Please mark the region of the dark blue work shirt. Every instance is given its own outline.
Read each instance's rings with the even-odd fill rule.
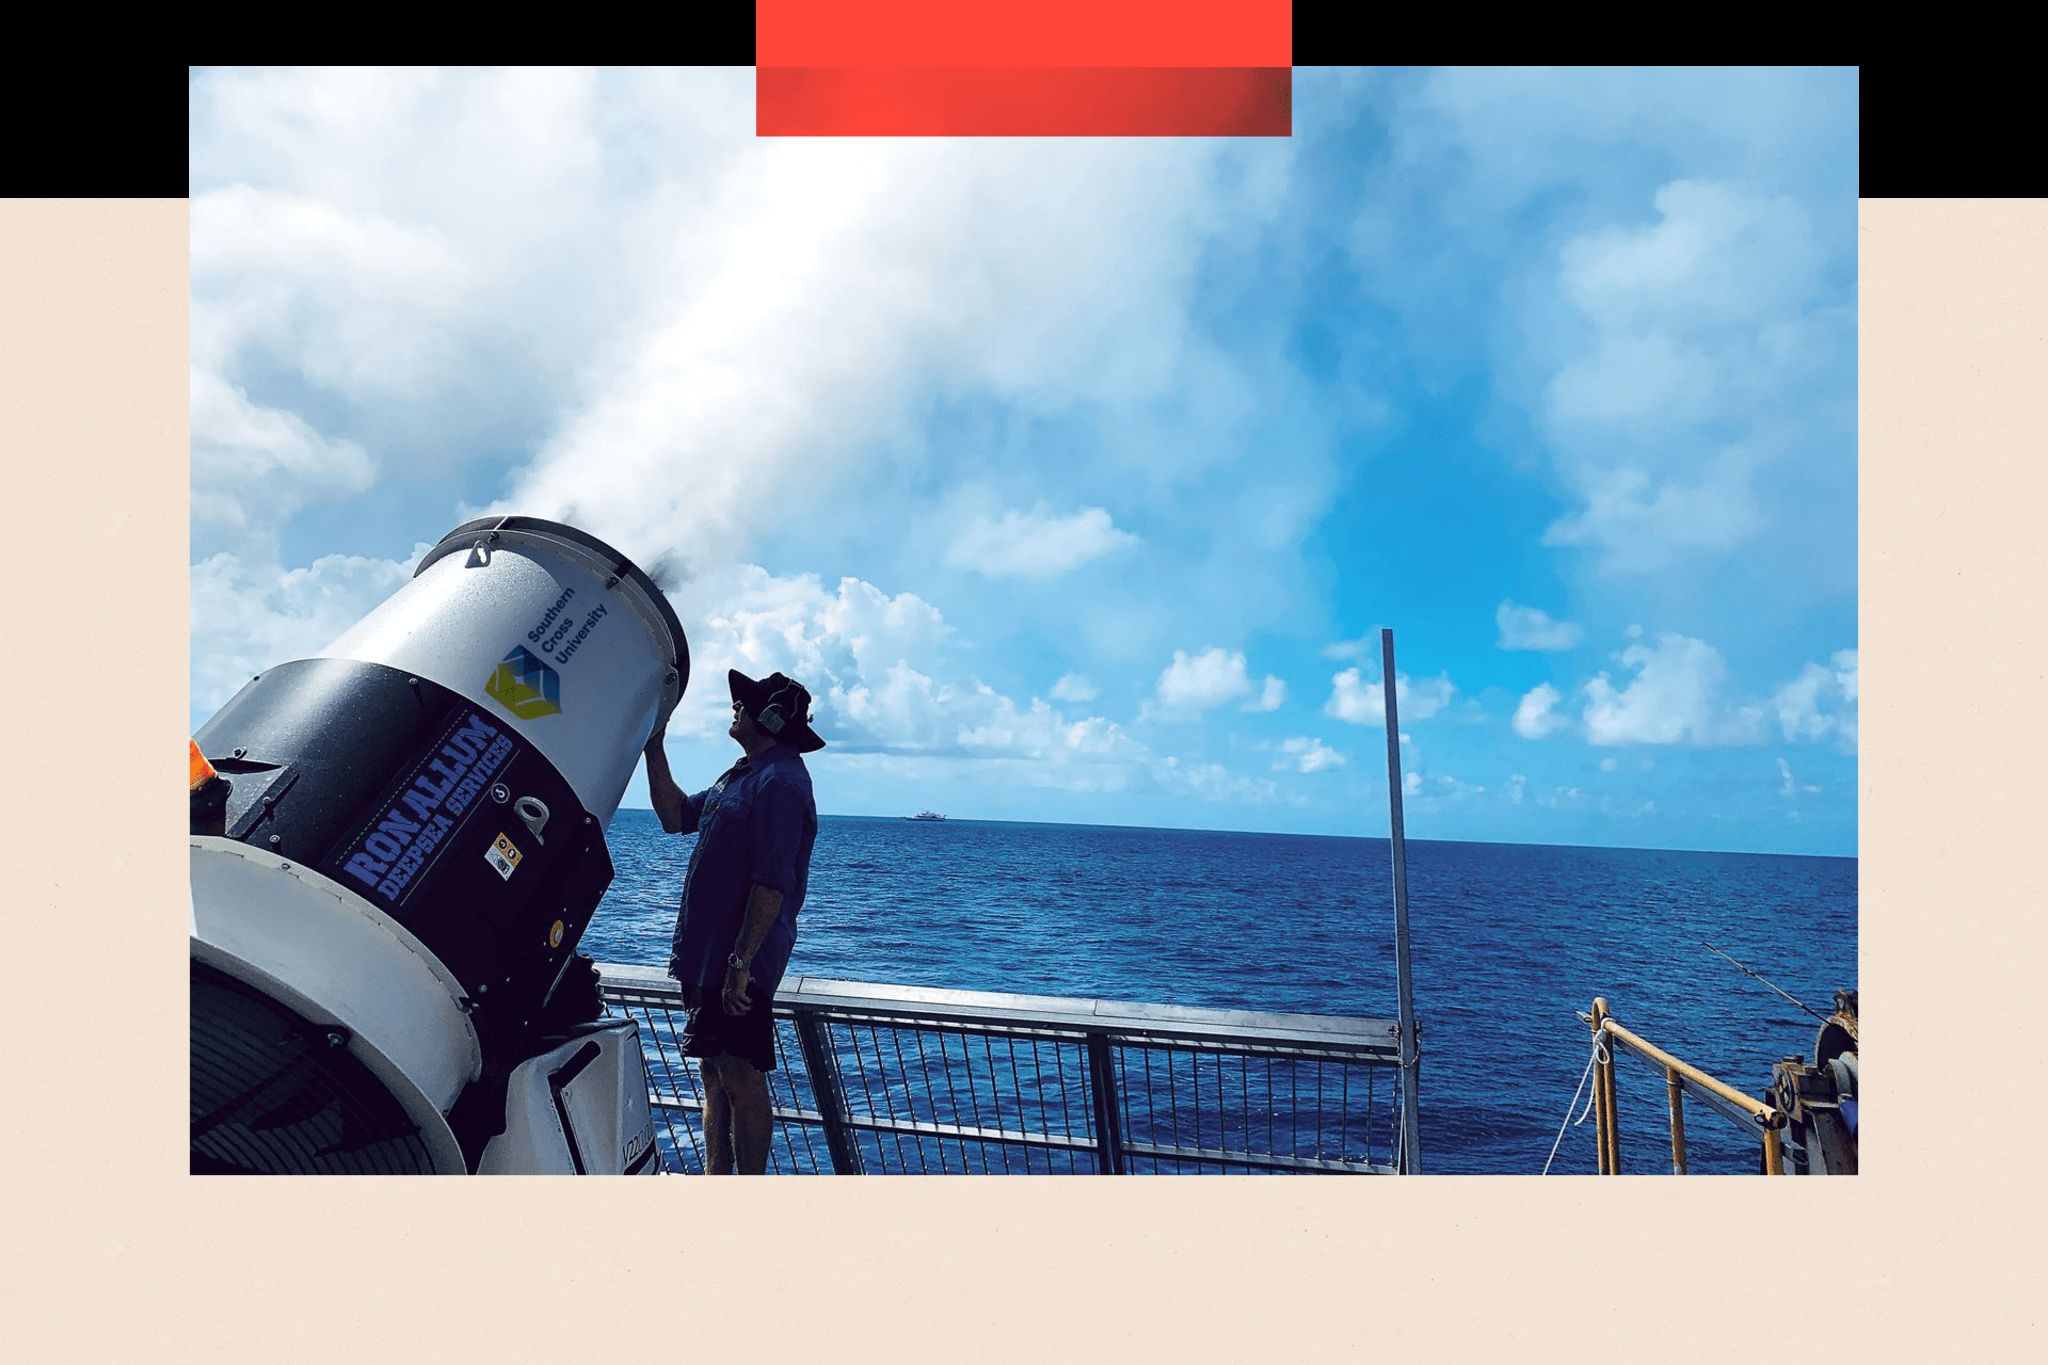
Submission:
[[[724,980],[727,957],[737,946],[751,887],[757,883],[783,892],[780,914],[750,961],[750,977],[761,988],[750,992],[757,1005],[773,998],[793,947],[817,825],[811,781],[800,755],[779,744],[754,758],[743,757],[705,791],[685,798],[680,833],[697,833],[686,874],[668,973],[684,986],[717,988]]]

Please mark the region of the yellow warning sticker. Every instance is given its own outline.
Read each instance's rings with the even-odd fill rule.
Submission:
[[[501,833],[496,838],[492,847],[485,852],[485,859],[498,873],[502,879],[509,880],[523,858],[523,854],[511,841],[507,835]]]

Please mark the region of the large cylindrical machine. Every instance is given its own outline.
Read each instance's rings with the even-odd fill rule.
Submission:
[[[688,644],[671,606],[645,573],[596,538],[556,522],[500,516],[458,526],[421,559],[410,582],[324,650],[257,675],[194,738],[192,866],[192,1166],[195,1171],[612,1171],[658,1167],[634,1025],[600,1019],[593,973],[574,950],[614,872],[603,834],[646,742],[688,685]]]
[[[1787,1171],[1800,1174],[1855,1174],[1859,1168],[1859,1024],[1858,989],[1836,990],[1834,1012],[1824,1020],[1816,1036],[1812,1063],[1794,1055],[1774,1066],[1771,1084],[1763,1098],[1786,1116]]]

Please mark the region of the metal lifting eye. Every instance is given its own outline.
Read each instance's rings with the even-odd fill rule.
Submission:
[[[530,796],[521,796],[513,804],[514,812],[530,831],[537,842],[544,845],[542,831],[551,816],[546,804],[537,798]]]

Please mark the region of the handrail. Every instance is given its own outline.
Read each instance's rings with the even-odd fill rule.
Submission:
[[[1608,1017],[1603,1021],[1606,1033],[1639,1053],[1707,1089],[1748,1113],[1764,1128],[1782,1128],[1787,1120],[1781,1111],[1734,1088],[1696,1067],[1664,1051]]]
[[[774,1169],[842,1173],[1014,1169],[1116,1173],[1230,1169],[1314,1173],[1394,1173],[1399,1167],[1400,1047],[1395,1021],[931,988],[799,976],[784,978],[772,1004],[781,1067],[770,1076],[771,1109],[778,1122]],[[598,966],[604,997],[613,1009],[640,1023],[653,1109],[680,1168],[698,1147],[699,1080],[679,1052],[681,997],[678,985],[659,969],[608,963]]]
[[[1022,1027],[1043,1031],[1097,1032],[1196,1043],[1279,1043],[1294,1051],[1305,1047],[1399,1059],[1396,1020],[1310,1014],[1208,1008],[1069,997],[912,986],[797,975],[783,980],[775,996],[775,1007],[795,1011],[822,1009],[856,1017],[953,1024],[976,1028]],[[675,981],[658,968],[604,962],[599,966],[607,991],[647,991],[666,999],[676,993]]]
[[[1646,1040],[1611,1018],[1604,998],[1595,997],[1590,1013],[1579,1017],[1591,1028],[1596,1047],[1608,1038],[1659,1065],[1665,1073],[1673,1172],[1685,1175],[1689,1168],[1683,1106],[1684,1087],[1689,1083],[1755,1126],[1761,1139],[1765,1174],[1784,1174],[1782,1131],[1788,1120],[1782,1111],[1741,1091]],[[1612,1051],[1602,1048],[1595,1059],[1595,1101],[1598,1173],[1619,1174],[1621,1169],[1617,1085]]]

